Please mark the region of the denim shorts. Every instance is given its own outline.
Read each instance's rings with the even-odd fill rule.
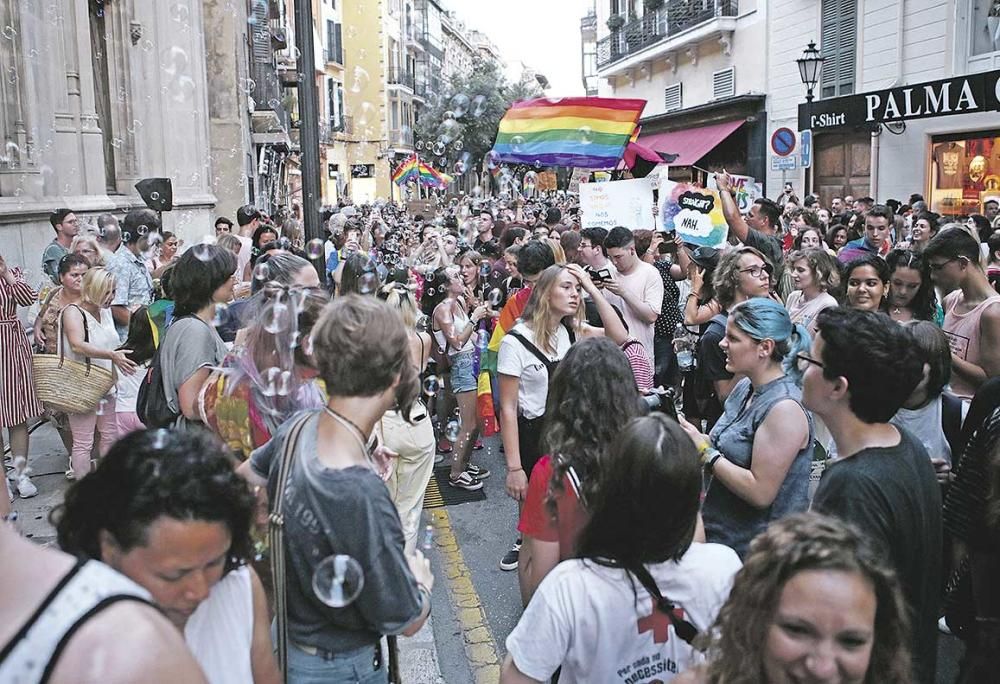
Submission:
[[[450,377],[451,389],[452,393],[456,394],[464,392],[475,391],[478,385],[474,370],[474,352],[471,350],[458,353],[450,357],[451,362]]]
[[[379,655],[377,668],[376,661],[375,651],[381,646],[367,646],[333,656],[332,654],[309,654],[289,642],[288,652],[289,668],[288,684],[337,684],[341,683],[388,684],[388,668]]]

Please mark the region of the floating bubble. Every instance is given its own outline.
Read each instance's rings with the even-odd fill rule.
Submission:
[[[469,109],[470,104],[470,100],[466,95],[458,94],[451,99],[450,104],[454,118],[462,118]]]
[[[306,248],[307,255],[309,259],[317,259],[323,256],[325,249],[324,241],[319,238],[308,241]]]
[[[259,282],[263,282],[268,280],[270,275],[270,270],[267,262],[256,264],[252,273],[252,277]]]
[[[335,554],[320,561],[313,573],[313,592],[320,601],[332,608],[343,608],[350,605],[358,596],[365,585],[365,576],[360,564],[349,556],[342,554]]]
[[[444,145],[447,145],[457,139],[461,133],[462,126],[455,119],[445,119],[440,126],[438,130],[438,141]]]
[[[229,306],[225,303],[217,303],[215,306],[215,310],[212,322],[212,327],[218,327],[224,323],[226,319],[226,312]]]
[[[429,296],[433,297],[436,293],[436,289],[432,287],[428,289],[426,294]]]
[[[474,118],[479,118],[486,112],[486,97],[483,95],[476,95],[471,102],[471,113]]]
[[[262,395],[266,397],[273,397],[277,395],[277,386],[281,371],[275,367],[271,367],[264,370],[261,376],[261,383],[260,390]]]
[[[102,416],[106,414],[108,409],[108,401],[102,398],[99,401],[95,410],[95,415]]]
[[[122,233],[122,238],[124,243],[126,243],[130,242],[131,238],[131,233],[127,231]]]
[[[241,78],[239,82],[240,88],[246,95],[250,95],[254,91],[256,87],[256,82],[251,78]]]
[[[359,279],[358,284],[359,294],[370,294],[376,291],[379,285],[379,279],[377,273],[369,271],[362,274]]]
[[[277,380],[276,387],[276,393],[278,396],[285,397],[289,395],[291,391],[292,381],[292,373],[287,370],[281,372]]]
[[[453,147],[454,151],[459,152],[464,148],[464,140],[458,139],[453,142]]]
[[[481,352],[485,351],[488,346],[490,340],[490,336],[487,330],[481,329],[477,332],[476,339],[476,345],[477,349]]]
[[[174,21],[181,24],[187,25],[190,18],[190,9],[186,4],[176,3],[170,7],[170,18]]]
[[[592,143],[594,138],[594,133],[592,127],[586,125],[580,127],[577,132],[577,139],[580,144],[586,145]]]
[[[425,555],[433,548],[434,533],[434,529],[432,525],[429,524],[424,527],[424,533],[422,543],[422,548],[425,554]]]
[[[422,385],[424,394],[428,396],[435,396],[440,389],[440,382],[437,376],[432,374],[427,376],[424,380]]]
[[[154,201],[158,201],[160,198],[160,194],[155,191],[150,194],[150,199]]]
[[[445,432],[445,438],[450,442],[454,443],[458,440],[461,430],[461,423],[457,418],[453,417],[447,421]]]
[[[13,41],[16,36],[17,32],[12,25],[6,25],[0,32],[5,39]]]
[[[429,315],[422,315],[417,318],[415,327],[419,331],[429,331],[431,323]]]
[[[510,143],[511,149],[514,153],[519,153],[523,150],[525,142],[525,138],[520,135],[515,135],[510,139]]]
[[[465,161],[459,160],[455,162],[453,169],[456,175],[461,175],[465,173],[467,169]]]
[[[367,88],[371,80],[368,72],[362,66],[355,66],[353,73],[353,79],[350,88],[351,91],[358,94]]]
[[[488,296],[488,303],[492,309],[496,309],[500,304],[503,298],[503,293],[499,288],[495,288],[491,290]]]
[[[137,227],[137,234],[141,236],[148,235],[146,234],[150,231],[147,225],[141,225]]]
[[[214,251],[211,247],[215,244],[215,240],[214,236],[207,236],[200,242],[192,247],[192,251],[195,257],[201,261],[207,262],[211,260]]]
[[[481,277],[488,277],[492,270],[490,263],[487,261],[483,261],[480,265],[479,269],[479,273]]]
[[[423,151],[425,146],[423,141],[417,141],[415,144],[415,149],[418,151]]]

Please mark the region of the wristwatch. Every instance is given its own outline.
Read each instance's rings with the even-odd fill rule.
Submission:
[[[715,463],[723,456],[722,452],[714,448],[711,447],[706,449],[703,455],[703,463],[705,464],[705,468],[712,473]]]

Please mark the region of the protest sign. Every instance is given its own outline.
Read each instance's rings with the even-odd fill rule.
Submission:
[[[747,213],[756,199],[761,196],[760,188],[762,184],[756,183],[753,177],[737,175],[731,175],[732,181],[732,188],[737,205],[741,214]],[[716,180],[716,173],[708,174],[707,189],[718,191]]]
[[[581,227],[601,227],[610,229],[620,225],[633,230],[644,229],[654,230],[653,195],[652,186],[647,179],[634,179],[601,183],[587,183],[580,186]]]
[[[660,215],[662,230],[679,234],[686,243],[702,246],[720,247],[726,242],[728,235],[728,226],[723,215],[720,197],[715,190],[703,189],[691,184],[680,183],[662,179],[659,194]]]

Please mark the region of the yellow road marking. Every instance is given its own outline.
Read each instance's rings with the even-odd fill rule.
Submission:
[[[457,542],[447,511],[442,508],[427,511],[434,533],[434,541],[442,559],[446,583],[451,601],[456,610],[456,614],[463,637],[463,645],[476,684],[496,684],[500,675],[500,663],[495,642],[487,623],[481,601],[472,581],[472,577]]]

